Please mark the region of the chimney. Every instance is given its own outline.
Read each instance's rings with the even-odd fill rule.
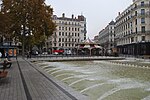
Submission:
[[[118,12],[118,15],[120,15],[120,12]]]
[[[62,15],[63,19],[65,17],[65,13],[63,13]]]
[[[72,18],[73,20],[74,16],[72,13]]]

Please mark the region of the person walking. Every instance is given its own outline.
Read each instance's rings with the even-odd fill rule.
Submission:
[[[27,60],[30,56],[30,52],[28,50],[27,55]]]
[[[0,59],[2,57],[2,53],[0,51]]]

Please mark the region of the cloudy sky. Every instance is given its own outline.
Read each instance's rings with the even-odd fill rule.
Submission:
[[[87,20],[87,37],[91,38],[91,39],[96,35],[98,35],[98,32],[104,28],[110,21],[115,20],[115,19],[118,14],[118,12],[121,12],[127,8],[132,2],[132,0],[46,0],[46,3],[51,6],[54,10],[54,14],[58,16],[58,17],[62,16],[62,13],[65,13],[65,16],[70,18],[73,13],[76,16],[81,15],[81,14],[85,16]]]

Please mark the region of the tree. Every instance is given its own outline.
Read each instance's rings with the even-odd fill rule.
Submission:
[[[22,41],[23,56],[24,54],[24,47],[25,43],[24,40],[25,40],[26,36],[28,36],[28,40],[27,38],[26,44],[31,45],[37,44],[41,41],[43,41],[46,39],[42,37],[47,37],[51,35],[55,29],[56,25],[54,24],[52,20],[53,10],[51,7],[45,4],[45,0],[2,0],[1,13],[5,15],[6,16],[8,14],[11,21],[5,23],[7,23],[6,27],[7,25],[11,26],[6,28],[9,30],[9,34],[12,36],[18,36]],[[5,28],[1,29],[5,31]],[[3,19],[7,20],[6,18]]]
[[[10,38],[11,35],[9,33],[11,32],[12,26],[11,22],[12,22],[10,14],[6,9],[2,9],[2,6],[0,6],[1,7],[0,10],[0,20],[1,18],[0,23],[0,36],[3,37],[8,37],[9,40]]]

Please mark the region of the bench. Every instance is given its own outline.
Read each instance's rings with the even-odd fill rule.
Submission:
[[[5,62],[0,62],[0,69],[2,69],[2,71],[0,71],[0,79],[3,78],[7,77],[8,71],[5,71],[6,68],[10,68],[12,63],[7,61],[3,61]],[[6,66],[9,65],[9,67]]]
[[[4,78],[7,77],[8,71],[0,71],[0,78]]]

